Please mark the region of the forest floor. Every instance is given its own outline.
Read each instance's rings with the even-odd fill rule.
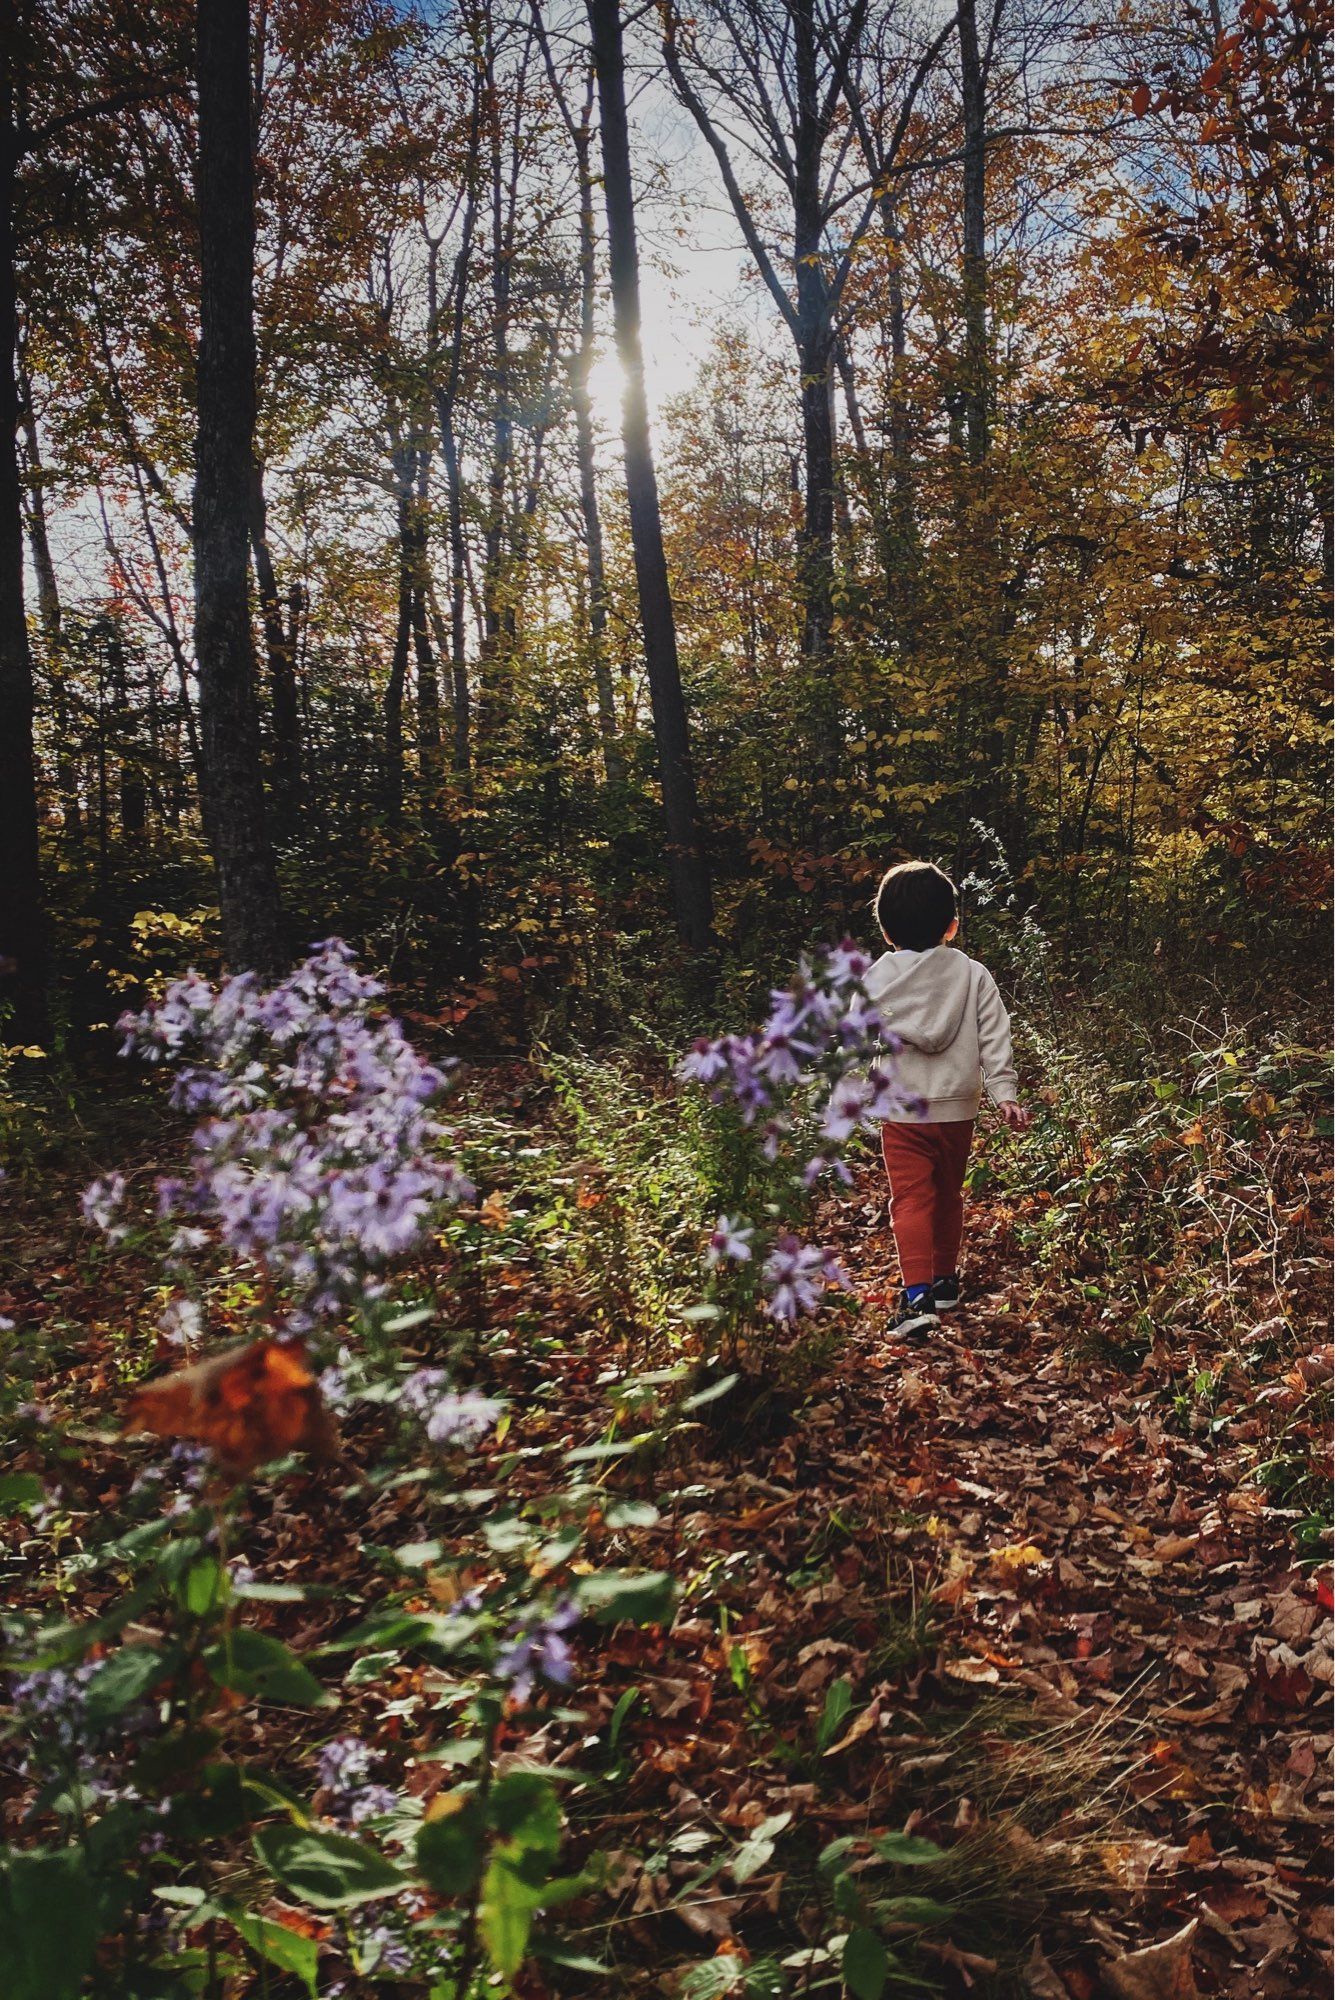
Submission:
[[[655,1453],[619,1463],[616,1492],[653,1499],[658,1522],[607,1537],[611,1558],[673,1571],[682,1593],[670,1628],[619,1627],[597,1647],[580,1645],[578,1693],[509,1748],[571,1769],[567,1829],[576,1859],[592,1859],[599,1888],[567,1911],[561,1937],[603,1968],[526,1977],[526,1996],[556,1990],[709,1995],[818,1990],[837,1971],[840,1922],[818,1859],[829,1842],[898,1834],[926,1836],[945,1856],[901,1871],[902,1993],[1024,1992],[1036,2000],[1191,2000],[1191,1995],[1318,1995],[1330,1985],[1330,1570],[1296,1563],[1289,1517],[1266,1503],[1228,1426],[1184,1418],[1173,1359],[1161,1349],[1126,1367],[1046,1321],[1006,1202],[982,1200],[971,1211],[966,1307],[911,1347],[883,1332],[895,1280],[882,1191],[871,1170],[826,1214],[863,1308],[787,1394],[746,1404],[725,1395]],[[75,1183],[46,1184],[41,1216],[9,1198],[0,1308],[25,1330],[32,1390],[85,1440],[63,1463],[63,1512],[74,1540],[122,1497],[146,1450],[109,1437],[142,1362],[143,1274],[105,1263],[91,1282],[71,1219]],[[343,1477],[375,1452],[376,1411],[348,1425],[343,1464],[252,1490],[240,1552],[262,1582],[319,1574],[345,1584],[339,1604],[262,1607],[270,1628],[306,1650],[335,1633],[382,1589],[385,1546],[443,1534],[462,1573],[478,1558],[471,1515],[416,1517],[412,1487],[373,1497]],[[495,1348],[486,1366],[515,1409],[507,1498],[539,1491],[543,1455],[606,1436],[605,1380],[627,1370],[625,1344],[571,1323],[572,1302],[555,1293],[527,1303],[550,1339]],[[368,1691],[349,1687],[339,1725],[378,1739],[420,1801],[446,1781],[440,1761],[417,1761],[430,1736],[421,1674],[403,1669],[387,1724]],[[48,1603],[58,1566],[27,1567],[23,1594]],[[307,1748],[287,1717],[278,1754],[295,1773]],[[23,1785],[7,1782],[9,1826],[16,1831]]]

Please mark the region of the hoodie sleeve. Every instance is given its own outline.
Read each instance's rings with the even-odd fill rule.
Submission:
[[[995,1104],[1015,1101],[1018,1096],[1018,1081],[1013,1059],[1010,1018],[991,973],[980,967],[977,997],[977,1018],[978,1040],[983,1079],[989,1096]]]

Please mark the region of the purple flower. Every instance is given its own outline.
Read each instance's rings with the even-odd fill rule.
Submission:
[[[192,1346],[199,1341],[203,1331],[203,1320],[200,1306],[188,1297],[176,1297],[169,1301],[160,1314],[158,1323],[161,1336],[172,1345]]]
[[[872,958],[850,939],[846,938],[838,946],[828,953],[825,964],[825,976],[830,985],[837,987],[860,983],[871,966]]]
[[[399,1803],[398,1794],[382,1784],[368,1782],[374,1756],[369,1746],[359,1738],[349,1735],[334,1739],[318,1752],[316,1761],[321,1787],[331,1794],[331,1815],[353,1825],[394,1811]]]
[[[749,1261],[752,1257],[751,1240],[754,1233],[754,1227],[721,1214],[715,1229],[710,1236],[706,1254],[707,1262],[713,1265],[725,1258],[739,1262]]]
[[[123,1240],[129,1231],[117,1220],[125,1198],[126,1184],[123,1174],[115,1172],[109,1175],[95,1180],[85,1189],[80,1199],[80,1205],[85,1221],[98,1229],[113,1243]]]
[[[322,1787],[335,1792],[345,1792],[357,1787],[370,1771],[372,1751],[360,1738],[349,1735],[331,1740],[317,1754],[317,1767]]]
[[[500,1402],[475,1391],[456,1392],[449,1388],[447,1372],[439,1368],[424,1368],[416,1371],[405,1380],[401,1389],[402,1398],[409,1411],[423,1424],[428,1440],[439,1447],[454,1445],[470,1450],[493,1426],[504,1409]]]
[[[691,1052],[678,1064],[676,1073],[681,1079],[712,1083],[724,1074],[728,1068],[727,1058],[720,1043],[702,1037],[695,1040]]]
[[[396,1974],[412,1971],[413,1953],[409,1943],[383,1923],[361,1934],[355,1942],[362,1973]]]
[[[804,1059],[816,1054],[816,1044],[800,1038],[788,1029],[783,1028],[767,1033],[757,1067],[766,1077],[779,1084],[795,1084],[801,1081],[804,1069]]]
[[[560,1686],[569,1685],[573,1677],[573,1657],[563,1634],[578,1622],[581,1614],[575,1599],[566,1597],[547,1613],[534,1609],[510,1629],[506,1643],[496,1660],[495,1670],[498,1677],[509,1682],[515,1699],[522,1703],[529,1699],[536,1674]]]
[[[373,1274],[380,1266],[419,1247],[443,1206],[473,1201],[477,1190],[456,1163],[439,1156],[444,1129],[430,1112],[446,1081],[445,1070],[420,1059],[396,1022],[371,1012],[384,993],[380,983],[359,973],[346,943],[324,940],[287,979],[266,990],[249,973],[212,987],[193,973],[171,985],[159,1005],[121,1019],[126,1051],[175,1069],[174,1100],[201,1120],[194,1135],[194,1172],[187,1180],[165,1179],[159,1184],[159,1217],[179,1222],[171,1241],[172,1258],[183,1260],[216,1245],[252,1260],[287,1297],[287,1326],[307,1329],[379,1293]],[[85,1210],[103,1225],[113,1223],[120,1190],[98,1183],[86,1199]]]
[[[368,1819],[387,1815],[395,1811],[399,1804],[398,1794],[384,1785],[372,1784],[350,1794],[347,1801],[345,1812],[348,1823],[358,1825]]]
[[[776,1240],[763,1266],[762,1280],[770,1294],[766,1309],[773,1318],[785,1321],[818,1311],[826,1282],[832,1275],[830,1253],[813,1246],[804,1244],[790,1232],[784,1232]]]
[[[837,1143],[845,1141],[864,1123],[866,1109],[871,1097],[871,1087],[864,1078],[846,1074],[838,1080],[831,1091],[821,1118],[820,1131],[825,1138]]]

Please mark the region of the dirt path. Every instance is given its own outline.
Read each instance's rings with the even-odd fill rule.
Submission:
[[[859,1350],[886,1386],[889,1482],[933,1515],[955,1632],[969,1657],[946,1669],[1025,1688],[1052,1712],[1108,1720],[1110,1797],[1119,1787],[1138,1804],[1104,1858],[1111,1875],[1138,1894],[1138,1923],[1159,1938],[1195,1918],[1202,1985],[1238,1994],[1329,1990],[1330,1587],[1293,1563],[1287,1523],[1241,1475],[1238,1452],[1174,1427],[1175,1412],[1153,1358],[1137,1376],[1070,1355],[1028,1315],[1025,1279],[995,1214],[978,1219],[974,1305],[943,1323],[940,1336],[904,1356],[869,1335]],[[1121,1924],[1094,1932],[1114,1948]]]
[[[653,1656],[629,1639],[602,1692],[606,1705],[633,1684],[648,1711],[635,1730],[641,1767],[630,1783],[621,1918],[641,1948],[663,1945],[665,1915],[726,1951],[734,1938],[780,1957],[834,1922],[780,1865],[733,1889],[693,1887],[692,1846],[723,1827],[735,1840],[779,1812],[819,1839],[903,1828],[936,1838],[952,1855],[945,1885],[959,1912],[946,1939],[916,1938],[911,1963],[932,1966],[947,1990],[1026,1990],[1037,2000],[1189,2000],[1193,1994],[1316,1995],[1329,1991],[1329,1589],[1292,1563],[1286,1525],[1240,1477],[1235,1453],[1174,1430],[1161,1378],[1071,1358],[1025,1307],[1033,1288],[997,1214],[975,1215],[975,1303],[912,1348],[886,1339],[873,1309],[792,1423],[764,1442],[723,1435],[712,1459],[703,1439],[681,1490],[655,1495],[666,1513],[656,1552],[693,1581],[677,1624]],[[893,1291],[878,1190],[844,1210],[845,1250],[865,1304]],[[856,1696],[832,1746],[812,1746],[832,1685],[843,1678]]]

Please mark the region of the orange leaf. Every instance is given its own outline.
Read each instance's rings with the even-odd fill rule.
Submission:
[[[1149,86],[1143,82],[1136,85],[1131,94],[1131,103],[1133,114],[1137,117],[1143,117],[1148,111],[1151,101],[1151,92]]]
[[[161,1436],[186,1439],[208,1446],[225,1469],[238,1475],[294,1449],[328,1457],[337,1450],[337,1434],[300,1342],[265,1338],[230,1348],[139,1389],[129,1403],[124,1432],[145,1431]]]

